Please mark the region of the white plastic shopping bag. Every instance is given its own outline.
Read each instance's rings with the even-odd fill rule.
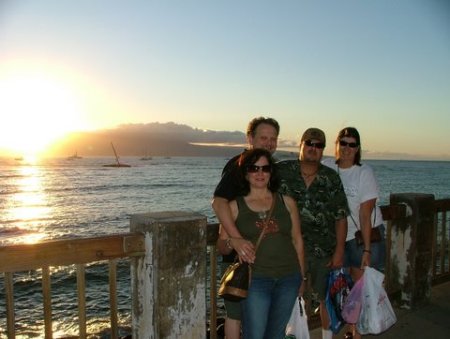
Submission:
[[[362,297],[361,313],[357,325],[357,329],[360,334],[378,334],[385,331],[393,325],[397,320],[396,316],[383,286],[384,274],[370,267],[365,267],[363,276]]]
[[[286,328],[286,338],[304,339],[308,339],[310,338],[307,320],[307,316],[305,310],[305,302],[302,297],[298,297],[295,303],[292,311],[291,316]]]

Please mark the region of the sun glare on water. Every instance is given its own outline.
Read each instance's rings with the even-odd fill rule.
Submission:
[[[5,220],[12,220],[19,224],[22,231],[17,234],[12,234],[15,239],[6,239],[15,243],[24,243],[31,244],[36,243],[47,237],[42,228],[46,221],[45,220],[51,217],[53,211],[51,206],[49,206],[48,199],[43,186],[41,177],[40,168],[35,166],[22,166],[18,169],[16,182],[13,184],[17,186],[18,193],[8,196],[9,198],[4,201],[3,209],[2,213],[4,214]]]
[[[6,150],[10,152],[30,157],[35,156],[42,152],[53,142],[67,133],[81,128],[82,122],[82,108],[79,100],[69,86],[58,79],[41,73],[31,72],[27,74],[10,73],[6,76],[0,76],[0,112],[2,112],[3,127],[0,136],[0,150]]]

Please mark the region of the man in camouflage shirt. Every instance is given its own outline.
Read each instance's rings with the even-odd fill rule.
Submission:
[[[278,162],[277,166],[281,177],[281,192],[291,196],[296,200],[299,210],[309,272],[312,288],[319,296],[323,338],[332,338],[332,333],[329,329],[329,318],[325,305],[326,287],[329,270],[342,267],[347,229],[347,220],[348,208],[347,199],[339,175],[333,170],[320,163],[325,145],[325,134],[321,129],[311,128],[305,131],[301,138],[299,160],[287,160]]]

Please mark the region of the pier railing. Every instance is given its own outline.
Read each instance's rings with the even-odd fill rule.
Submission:
[[[52,338],[51,266],[76,265],[77,277],[79,337],[86,339],[85,266],[91,262],[106,261],[109,267],[110,320],[111,338],[117,338],[117,310],[116,261],[121,258],[131,258],[132,322],[133,338],[203,337],[206,332],[206,323],[210,322],[210,328],[215,329],[217,318],[217,253],[215,245],[218,233],[218,224],[207,224],[204,215],[180,212],[162,212],[132,216],[131,233],[93,238],[56,240],[27,245],[0,246],[0,272],[4,272],[4,280],[6,300],[6,332],[9,338],[15,338],[14,293],[14,273],[32,270],[42,270],[42,289],[44,309],[45,337]],[[418,306],[430,296],[431,285],[450,280],[449,256],[450,246],[450,199],[436,200],[430,194],[392,194],[389,206],[382,206],[383,217],[387,226],[387,245],[386,284],[389,294],[405,307]],[[209,256],[209,273],[207,278],[207,260],[205,256],[205,247]],[[210,302],[207,308],[205,301],[207,290]],[[215,330],[211,330],[210,338],[216,338]]]
[[[450,199],[435,200],[435,218],[434,233],[432,250],[432,260],[433,264],[432,269],[432,284],[438,284],[450,280],[450,265],[449,267],[450,258]]]
[[[111,338],[117,338],[117,274],[116,268],[118,259],[140,256],[144,255],[145,249],[142,234],[123,234],[91,238],[58,240],[32,244],[0,246],[0,272],[4,272],[4,280],[6,300],[6,331],[8,338],[15,338],[14,273],[35,270],[42,270],[42,282],[44,333],[45,338],[53,338],[52,321],[51,288],[51,280],[50,267],[76,265],[78,303],[78,323],[79,329],[78,338],[87,338],[86,323],[86,300],[85,289],[86,285],[85,276],[85,266],[90,263],[101,261],[106,261],[109,267],[109,295]]]

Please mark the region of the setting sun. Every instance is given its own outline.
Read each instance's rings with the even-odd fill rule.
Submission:
[[[82,104],[68,84],[50,75],[34,72],[26,74],[9,74],[0,78],[0,111],[7,123],[0,136],[0,148],[10,152],[27,156],[36,155],[43,152],[49,144],[68,132],[82,128],[83,120]]]

